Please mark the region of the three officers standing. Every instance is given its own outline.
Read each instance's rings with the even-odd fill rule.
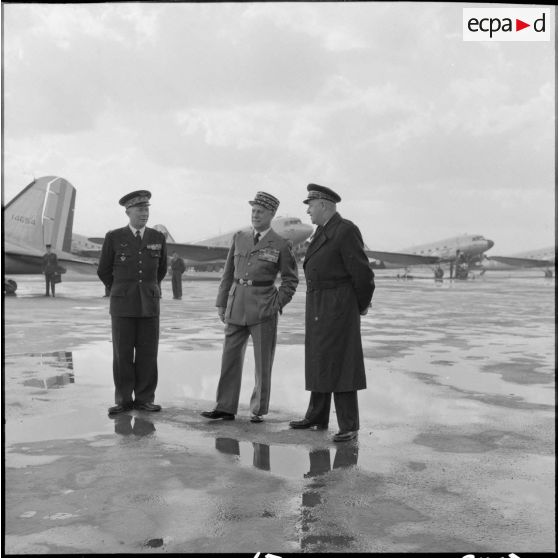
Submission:
[[[161,283],[167,272],[167,253],[165,236],[157,230],[147,227],[151,194],[148,190],[139,190],[130,193],[120,199],[118,203],[124,207],[129,220],[128,225],[108,232],[105,237],[98,268],[98,275],[110,292],[110,307],[113,349],[113,376],[115,388],[115,405],[108,409],[109,416],[124,412],[133,408],[146,411],[159,411],[161,407],[153,403],[158,380],[157,356],[158,350]]]
[[[305,201],[313,224],[317,226],[307,250],[303,265],[307,285],[305,323],[305,386],[311,397],[304,418],[288,423],[293,429],[328,428],[332,394],[339,428],[333,439],[336,443],[356,438],[360,426],[357,391],[367,388],[360,325],[361,317],[367,314],[375,287],[374,275],[365,252],[362,236],[357,226],[336,212],[341,197],[330,188],[310,183]],[[238,409],[245,352],[250,336],[253,342],[255,361],[255,383],[250,400],[251,422],[261,423],[269,410],[271,375],[277,339],[278,316],[293,297],[299,281],[297,265],[290,242],[277,234],[270,226],[280,201],[272,195],[261,191],[250,201],[252,229],[239,231],[234,234],[217,294],[216,305],[219,318],[226,324],[215,408],[200,414],[209,419],[234,420]],[[118,202],[125,207],[129,222],[128,226],[108,232],[105,238],[97,273],[110,292],[110,310],[112,325],[115,406],[109,408],[109,416],[133,409],[159,411],[161,407],[153,403],[158,376],[157,361],[161,283],[167,271],[166,239],[161,232],[147,227],[151,193],[141,189],[125,196]],[[279,275],[280,286],[274,285]]]

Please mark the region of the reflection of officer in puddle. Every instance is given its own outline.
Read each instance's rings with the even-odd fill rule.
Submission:
[[[253,465],[257,468],[268,471],[270,470],[270,450],[269,445],[253,442]],[[226,454],[240,456],[240,448],[238,440],[230,438],[215,438],[215,446],[218,451]]]
[[[310,470],[303,477],[312,479],[306,486],[302,494],[301,525],[302,534],[301,549],[320,550],[320,545],[330,548],[334,546],[345,547],[353,541],[354,537],[342,533],[334,533],[331,529],[327,534],[311,532],[311,524],[315,522],[318,526],[319,517],[315,517],[311,509],[322,503],[322,495],[320,490],[327,485],[326,481],[321,477],[331,471],[330,458],[330,449],[315,449],[309,453],[310,463]],[[357,464],[358,456],[358,445],[340,445],[336,452],[332,469],[350,467]]]
[[[331,471],[330,458],[330,449],[320,449],[309,451],[310,465],[310,471],[303,476],[306,478],[316,477]],[[358,456],[358,445],[348,445],[343,447],[339,447],[336,452],[333,465],[333,469],[353,466],[357,464]],[[270,462],[270,446],[262,443],[252,442],[253,448],[253,465],[257,468],[268,471],[271,471]],[[238,440],[231,438],[216,437],[215,440],[215,446],[218,451],[225,454],[240,456],[240,446]]]
[[[325,449],[319,449],[310,451],[309,455],[310,461],[310,471],[304,475],[307,478],[316,477],[325,474],[331,470],[330,461],[330,451],[328,447]],[[357,464],[358,456],[358,445],[339,446],[336,452],[333,465],[333,469],[353,466]]]
[[[156,429],[152,422],[140,417],[133,417],[132,415],[122,414],[115,417],[114,422],[114,427],[115,433],[127,436],[133,434],[137,436],[145,436],[153,433]],[[132,420],[134,421],[132,426]]]

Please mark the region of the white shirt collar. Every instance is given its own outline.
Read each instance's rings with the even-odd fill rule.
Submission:
[[[271,227],[269,227],[269,228],[265,230],[260,232],[255,230],[254,228],[252,233],[254,237],[255,236],[257,232],[259,232],[260,236],[260,241],[271,229]]]
[[[145,231],[145,226],[139,229],[134,228],[130,223],[129,225],[128,225],[133,235],[136,236],[136,231],[138,230],[140,231],[140,235],[142,239]]]

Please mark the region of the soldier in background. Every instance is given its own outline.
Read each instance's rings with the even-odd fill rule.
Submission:
[[[161,288],[160,284],[167,271],[166,239],[162,233],[146,226],[149,215],[151,192],[139,189],[119,199],[119,204],[125,207],[129,222],[125,227],[109,231],[104,240],[97,274],[110,291],[110,309],[112,328],[113,354],[113,375],[115,387],[115,405],[108,409],[109,417],[133,408],[146,411],[160,411],[161,407],[153,403],[158,379],[157,358],[159,335],[159,323]]]
[[[55,297],[55,276],[59,269],[58,264],[57,255],[51,251],[51,244],[46,244],[46,248],[47,252],[43,256],[42,271],[45,276],[46,292],[45,296],[50,296],[49,291],[53,292],[52,293],[52,297]]]
[[[182,296],[182,275],[186,268],[185,264],[183,259],[179,257],[177,253],[173,252],[171,260],[172,284],[173,299],[177,300],[181,300]]]

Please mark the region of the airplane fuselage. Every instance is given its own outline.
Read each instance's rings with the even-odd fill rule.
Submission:
[[[476,263],[480,258],[482,254],[493,246],[494,242],[481,235],[462,235],[435,242],[412,246],[402,250],[398,253],[436,258],[441,263],[454,262],[457,257],[458,251],[463,255],[465,259],[469,264]],[[400,263],[394,263],[384,259],[380,262],[378,259],[378,266],[385,268],[401,268],[406,266]]]

